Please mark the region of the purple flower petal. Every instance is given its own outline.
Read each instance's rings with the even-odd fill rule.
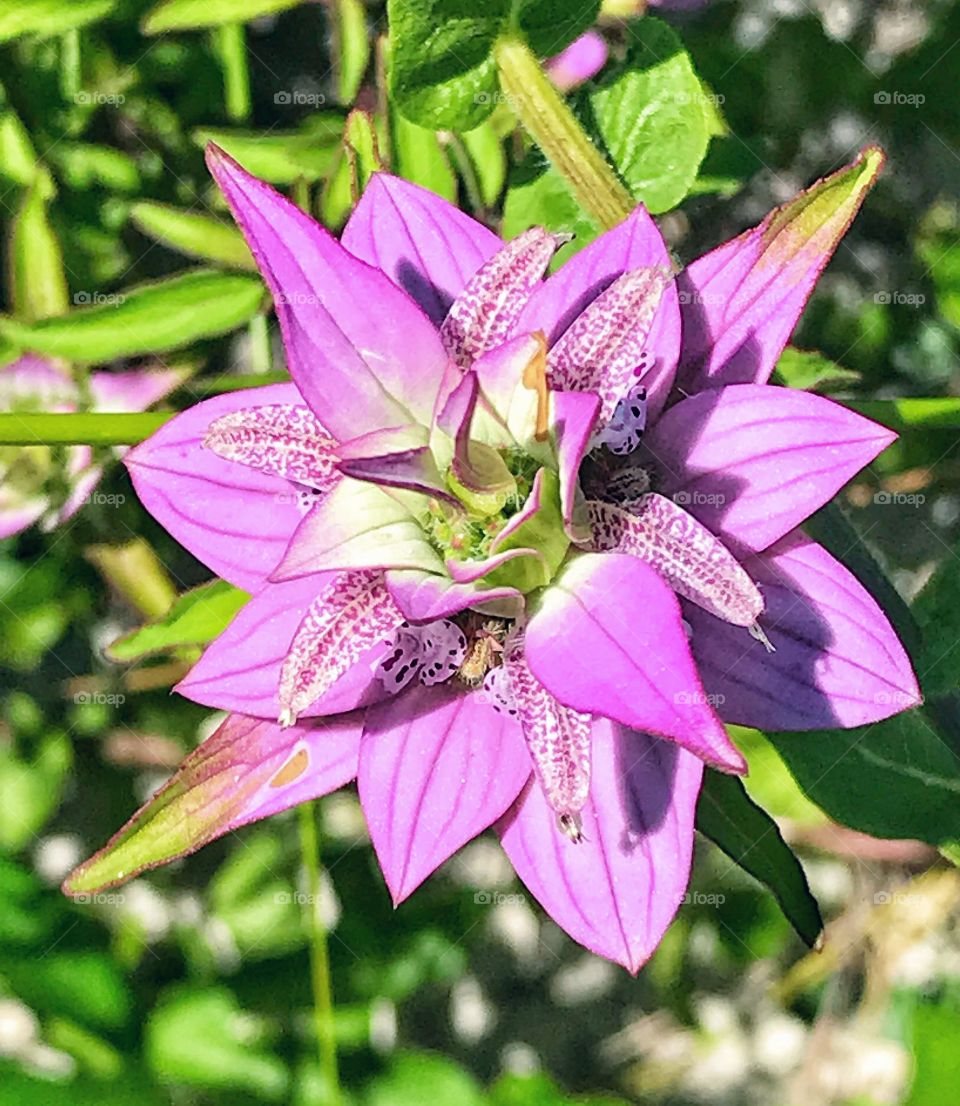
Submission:
[[[695,756],[656,738],[633,732],[600,717],[593,724],[591,795],[581,813],[583,839],[575,844],[558,831],[556,816],[537,785],[530,785],[498,827],[502,844],[521,880],[555,922],[580,944],[636,973],[656,948],[679,907],[689,879],[696,803],[702,778],[702,764]]]
[[[744,384],[699,393],[680,402],[663,415],[645,437],[644,444],[661,468],[661,490],[721,538],[751,550],[762,550],[810,516],[897,437],[893,432],[825,398],[793,389]]]
[[[413,301],[382,273],[356,258],[299,208],[246,172],[216,146],[209,147],[209,167],[225,195],[274,296],[291,374],[322,424],[340,440],[363,432],[412,422],[429,423],[437,386],[447,361],[438,332]]]
[[[849,165],[820,181],[771,213],[757,226],[692,263],[678,278],[683,317],[683,350],[679,380],[688,393],[730,383],[767,382],[814,286],[881,169],[885,155],[876,147],[868,147]]]
[[[449,686],[432,688],[414,687],[402,695],[367,711],[361,748],[358,781],[360,797],[378,860],[395,903],[399,903],[459,848],[493,823],[514,801],[531,773],[529,756],[517,723],[482,702],[478,695]]]
[[[398,286],[414,299],[438,327],[442,324],[453,302],[476,272],[503,245],[497,235],[433,192],[394,176],[378,173],[373,175],[342,234],[341,244],[355,256],[381,270]]]
[[[550,79],[562,92],[570,91],[594,77],[606,63],[609,52],[606,41],[599,32],[592,30],[581,35],[562,51],[547,61],[545,68]]]
[[[874,722],[919,704],[921,697],[911,664],[886,616],[854,576],[823,548],[797,531],[744,565],[761,587],[766,605],[761,625],[777,652],[768,653],[762,644],[694,608],[686,607],[685,615],[692,628],[691,646],[706,688],[716,700],[719,712],[727,721],[768,730],[813,730],[837,727],[850,728]]]
[[[335,578],[331,573],[278,584],[268,584],[243,607],[225,630],[206,649],[202,657],[175,689],[187,698],[207,706],[276,721],[282,709],[279,697],[281,670],[304,614],[318,596]],[[374,647],[346,672],[329,691],[301,713],[305,717],[316,717],[349,711],[382,698],[386,693],[376,674],[379,662],[388,649],[382,644]]]
[[[592,501],[587,505],[596,549],[633,555],[657,570],[676,592],[722,620],[743,627],[753,626],[763,610],[763,600],[754,582],[718,539],[673,501],[654,493],[647,493],[628,512],[605,502]]]
[[[0,539],[9,538],[26,529],[41,518],[50,503],[46,495],[32,496],[25,500],[16,490],[0,485]]]
[[[203,442],[204,446],[223,458],[324,492],[338,480],[336,442],[324,429],[310,409],[301,403],[243,408],[221,417],[211,423]]]
[[[68,413],[76,409],[79,394],[77,386],[70,374],[55,361],[33,354],[26,354],[0,369],[0,410],[7,411],[18,408],[53,411]]]
[[[88,379],[93,408],[98,411],[122,413],[143,411],[176,390],[189,376],[189,371],[182,369],[138,369],[119,372],[93,372]]]
[[[413,449],[371,457],[348,459],[340,462],[339,469],[345,476],[386,487],[400,488],[444,499],[452,503],[457,503],[456,499],[449,493],[439,472],[432,452],[427,445]]]
[[[280,672],[279,698],[281,708],[279,718],[282,725],[293,725],[310,706],[333,688],[337,681],[381,643],[391,641],[393,633],[404,622],[404,617],[388,593],[381,573],[350,572],[338,574],[311,603],[295,633]]]
[[[534,291],[515,328],[517,335],[543,329],[550,345],[555,344],[570,325],[599,295],[624,273],[644,268],[661,268],[672,272],[672,261],[656,224],[641,204],[621,225],[607,232],[576,254]],[[681,344],[680,311],[675,281],[665,289],[645,346],[656,356],[656,365],[646,377],[652,417],[657,414],[665,402],[673,382]]]
[[[376,485],[344,477],[307,515],[290,541],[288,550],[271,577],[275,582],[332,570],[395,568],[413,568],[442,573],[443,565],[412,513],[397,496]]]
[[[255,591],[276,567],[302,517],[295,486],[282,478],[222,459],[201,444],[212,421],[250,406],[281,404],[303,405],[295,385],[281,384],[220,396],[198,404],[178,415],[123,458],[143,505],[178,541],[216,573],[242,589]]]
[[[657,370],[652,358],[644,356],[652,323],[670,278],[668,268],[644,268],[625,273],[600,294],[566,330],[549,352],[548,363],[551,383],[555,388],[597,393],[602,400],[601,421],[605,424],[610,421],[618,405],[640,384],[646,387],[648,374]]]
[[[551,396],[552,404],[552,426],[557,456],[561,504],[565,527],[572,541],[582,541],[589,538],[590,530],[582,505],[578,503],[579,488],[578,479],[580,466],[588,450],[600,407],[599,397],[586,392],[553,392]]]
[[[129,880],[143,871],[191,853],[230,831],[330,792],[348,783],[356,774],[363,716],[357,714],[283,729],[275,723],[231,714],[214,734],[189,755],[172,777],[97,854],[73,871],[64,884],[65,894],[78,894]]]
[[[744,772],[745,761],[730,741],[702,687],[684,634],[678,600],[656,571],[635,558],[619,554],[585,554],[570,561],[539,598],[525,631],[525,656],[535,677],[562,703],[582,712],[601,714],[636,729],[673,740],[708,763],[726,771]]]
[[[524,306],[541,280],[556,250],[566,239],[538,227],[531,227],[506,244],[478,270],[454,302],[441,328],[441,335],[446,347],[458,364],[466,369],[477,358],[502,344],[513,332]]]
[[[506,617],[516,617],[522,607],[522,597],[517,589],[510,587],[486,588],[476,583],[456,583],[446,576],[414,570],[390,570],[385,575],[388,590],[407,619],[416,622],[426,622],[450,617],[469,608],[495,610],[509,612]]]

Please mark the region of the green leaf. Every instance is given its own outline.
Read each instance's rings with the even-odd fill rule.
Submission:
[[[861,374],[837,364],[817,352],[788,347],[782,353],[776,368],[777,377],[786,386],[797,389],[820,393],[827,393],[849,385],[856,385],[861,379]]]
[[[189,988],[183,987],[165,996],[149,1015],[145,1031],[145,1047],[148,1064],[162,1081],[225,1091],[244,1091],[269,1101],[286,1101],[289,1075],[284,1063],[266,1048],[266,1024],[243,1011],[232,992],[224,987]]]
[[[33,959],[17,958],[16,962],[2,962],[2,972],[22,999],[43,1014],[56,1014],[73,1019],[88,1027],[111,1030],[124,1026],[129,1020],[132,1003],[127,983],[114,961],[101,952],[56,950],[49,955]]]
[[[240,231],[232,224],[190,211],[185,211],[165,204],[142,201],[133,205],[130,212],[131,222],[144,234],[170,248],[204,261],[217,262],[230,267],[256,271],[256,265]]]
[[[575,234],[574,240],[560,249],[554,260],[554,266],[560,265],[576,252],[586,246],[598,236],[601,228],[591,220],[578,204],[562,175],[553,167],[544,165],[541,159],[531,157],[512,174],[504,205],[503,234],[508,239],[533,226],[542,226],[552,231]]]
[[[117,0],[0,0],[0,42],[24,35],[33,34],[41,36],[59,35],[67,31],[81,27],[100,19],[113,9]]]
[[[927,430],[939,429],[952,430],[960,429],[960,397],[924,397],[882,400],[845,401],[845,405],[895,430],[906,431],[921,428]]]
[[[833,730],[810,733],[768,735],[805,793],[834,820],[864,833],[883,838],[919,839],[937,847],[960,841],[960,760],[922,709],[914,709],[875,724],[848,730]]]
[[[478,183],[480,200],[486,207],[493,207],[497,202],[506,182],[508,164],[504,144],[495,126],[488,120],[479,126],[460,135],[461,140],[469,156]]]
[[[713,115],[689,56],[675,32],[662,21],[648,17],[631,26],[631,43],[624,69],[605,75],[597,87],[582,96],[595,126],[618,173],[636,197],[654,214],[667,211],[678,205],[690,191],[708,147]]]
[[[32,841],[58,807],[66,781],[72,765],[72,745],[63,733],[50,733],[41,740],[31,757],[19,757],[10,741],[0,744],[0,792],[4,796],[0,806],[0,849],[12,854]]]
[[[254,176],[276,185],[289,185],[301,180],[312,182],[326,177],[335,165],[343,131],[344,118],[336,112],[324,112],[311,117],[300,131],[292,132],[249,132],[221,129],[201,128],[192,132],[192,139],[201,149],[211,141],[220,146]]]
[[[775,821],[752,801],[739,778],[707,770],[697,810],[697,828],[720,848],[736,863],[771,891],[794,928],[807,945],[814,948],[823,929],[822,918],[799,861],[783,839]]]
[[[22,321],[28,323],[67,311],[69,307],[69,297],[61,247],[48,217],[46,202],[43,198],[41,182],[39,177],[28,191],[14,219],[10,238],[9,267],[14,312]]]
[[[391,96],[397,107],[410,121],[431,130],[470,130],[484,121],[497,103],[499,86],[492,51],[498,35],[516,28],[540,55],[556,53],[594,23],[599,10],[599,2],[584,3],[579,0],[490,0],[482,5],[468,0],[388,0],[387,8],[392,45]]]
[[[368,113],[361,110],[354,110],[348,116],[344,130],[343,143],[338,164],[326,184],[320,200],[320,212],[322,220],[331,229],[340,230],[345,223],[354,204],[361,194],[373,173],[383,168],[380,160],[374,120]]]
[[[566,1096],[546,1074],[538,1072],[529,1074],[506,1074],[500,1077],[491,1089],[489,1095],[490,1106],[627,1106],[626,1100],[608,1095]]]
[[[340,104],[352,104],[361,86],[370,58],[370,37],[367,26],[366,10],[362,0],[333,0],[330,6],[334,24],[333,29],[337,92]]]
[[[139,170],[135,160],[127,154],[108,146],[84,143],[60,143],[51,148],[47,156],[56,166],[64,182],[71,189],[83,192],[96,184],[113,191],[134,193],[140,188],[141,183]]]
[[[422,1106],[426,1103],[432,1103],[436,1106],[483,1106],[484,1095],[472,1076],[453,1061],[440,1055],[408,1052],[398,1054],[393,1058],[389,1070],[372,1081],[363,1098],[363,1106]]]
[[[167,614],[159,620],[147,624],[116,640],[106,648],[105,653],[112,661],[131,662],[152,654],[165,652],[185,646],[206,644],[222,632],[249,598],[248,594],[222,580],[215,580],[180,595]]]
[[[98,363],[146,353],[158,354],[182,348],[199,340],[225,334],[249,321],[258,310],[265,294],[261,282],[253,276],[196,270],[158,282],[142,285],[115,295],[115,302],[85,308],[27,325],[8,319],[0,319],[0,335],[26,350],[85,363]]]
[[[142,23],[143,33],[152,35],[172,31],[206,28],[232,23],[243,23],[297,6],[303,0],[166,0],[148,12]]]
[[[0,113],[0,175],[21,186],[28,187],[39,177],[41,182],[41,194],[44,199],[50,199],[55,193],[56,189],[47,169],[39,163],[29,132],[15,112],[9,109],[2,109]]]
[[[913,610],[922,634],[923,646],[916,666],[926,695],[931,696],[960,688],[960,573],[957,569],[957,549],[953,548],[914,601]]]
[[[914,1060],[912,1085],[903,1106],[932,1106],[954,1100],[960,1079],[960,1052],[957,1048],[957,1041],[960,1037],[960,1011],[955,1006],[920,1003],[913,1011],[911,1054]]]
[[[457,182],[446,153],[435,132],[410,122],[400,114],[395,112],[393,132],[396,165],[399,175],[430,190],[454,204],[457,199]]]

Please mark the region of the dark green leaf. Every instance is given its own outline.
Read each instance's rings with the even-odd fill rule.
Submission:
[[[23,35],[34,35],[45,36],[58,35],[98,20],[111,11],[117,0],[0,0],[0,42]]]
[[[741,867],[770,890],[800,937],[811,947],[815,946],[823,927],[821,915],[798,860],[782,837],[775,821],[750,799],[741,780],[709,769],[705,776],[697,811],[697,827]]]
[[[781,355],[776,368],[777,377],[788,387],[815,392],[828,393],[842,387],[855,384],[862,378],[860,373],[844,368],[817,352],[788,347]]]

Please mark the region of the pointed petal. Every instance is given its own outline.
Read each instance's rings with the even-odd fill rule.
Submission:
[[[472,367],[479,382],[482,403],[477,405],[477,414],[473,426],[474,437],[478,437],[478,424],[484,405],[488,408],[490,425],[485,427],[482,437],[488,444],[504,447],[515,444],[542,463],[553,463],[553,449],[550,442],[538,434],[543,417],[541,392],[534,384],[545,367],[546,346],[542,333],[532,333],[514,338],[479,358]],[[552,393],[547,393],[550,404],[546,412],[548,428],[557,418],[552,412]],[[498,437],[497,428],[505,428],[505,433]]]
[[[472,560],[460,561],[448,559],[445,566],[452,580],[460,584],[470,584],[481,580],[508,562],[526,557],[532,558],[546,570],[546,563],[544,557],[538,550],[527,547],[518,547],[495,553],[482,560]]]
[[[545,67],[550,80],[562,91],[569,91],[589,80],[599,72],[606,63],[609,51],[605,40],[599,32],[591,30],[578,37],[560,53],[549,59]]]
[[[522,654],[522,648],[518,647],[508,651],[503,665],[519,723],[528,746],[538,780],[552,809],[563,818],[576,818],[586,801],[589,793],[592,718],[559,703],[533,675]]]
[[[209,147],[208,164],[229,203],[273,295],[283,335],[289,368],[305,399],[327,429],[339,440],[370,430],[413,422],[428,424],[437,387],[447,359],[435,328],[412,300],[379,271],[357,259],[299,208],[250,175],[216,146]]]
[[[619,226],[604,234],[564,263],[562,267],[534,291],[515,328],[517,335],[542,328],[550,346],[554,345],[569,326],[614,280],[625,273],[644,268],[661,268],[672,272],[672,260],[655,222],[641,205]],[[663,406],[672,385],[679,355],[681,338],[680,310],[675,282],[671,282],[664,291],[646,343],[647,347],[656,357],[656,364],[646,377],[652,415],[656,415]]]
[[[599,717],[593,723],[591,795],[582,811],[582,840],[574,844],[558,831],[556,816],[537,785],[530,786],[497,828],[504,848],[522,882],[552,918],[578,943],[636,973],[653,953],[674,916],[688,884],[693,843],[695,807],[702,777],[702,762],[682,749],[644,734],[634,733]]]
[[[610,421],[619,403],[639,384],[646,384],[646,377],[655,367],[652,357],[645,352],[651,327],[670,277],[669,269],[657,267],[633,270],[618,278],[593,301],[571,324],[550,351],[548,361],[552,386],[565,390],[594,392],[602,398],[601,420],[604,424]]]
[[[202,444],[224,460],[237,463],[323,491],[328,489],[338,479],[336,443],[323,427],[309,408],[302,404],[274,404],[269,406],[245,407],[218,418],[210,424]]]
[[[316,598],[335,578],[332,573],[266,586],[243,607],[224,632],[207,647],[202,657],[175,689],[187,698],[207,706],[275,721],[280,713],[279,689],[281,670],[304,614]],[[386,690],[376,676],[378,666],[387,649],[384,644],[373,648],[348,671],[326,695],[312,703],[302,714],[307,718],[349,711],[384,697]]]
[[[586,554],[572,559],[551,585],[541,593],[525,631],[524,654],[534,675],[560,702],[579,711],[601,714],[631,727],[675,741],[709,763],[725,771],[743,772],[745,762],[730,740],[702,688],[682,626],[679,603],[657,572],[637,559],[619,554]]]
[[[474,275],[454,302],[441,328],[441,337],[454,359],[463,367],[468,367],[476,358],[502,344],[515,330],[515,326],[525,304],[544,274],[556,250],[566,240],[539,227],[531,227],[506,244]]]
[[[426,571],[443,572],[443,564],[410,510],[393,494],[376,485],[344,477],[306,516],[291,539],[288,550],[270,579],[280,581],[331,570],[390,568],[418,568]]]
[[[458,849],[493,823],[514,801],[530,774],[530,761],[517,723],[484,704],[478,695],[448,685],[434,688],[414,687],[402,695],[367,711],[358,776],[359,792],[374,848],[395,903],[399,903]]]
[[[568,535],[574,542],[588,539],[590,533],[578,481],[580,466],[589,448],[592,434],[597,421],[600,404],[598,396],[583,392],[553,392],[551,396],[552,432],[554,436],[560,482],[560,493],[564,524]]]
[[[508,617],[516,617],[522,609],[522,595],[517,589],[510,587],[489,588],[477,583],[457,583],[445,576],[414,570],[391,570],[385,574],[388,591],[407,619],[417,622],[425,622],[450,617],[467,609],[478,609],[492,614],[499,611],[508,610],[512,612]]]
[[[764,609],[763,599],[756,585],[724,545],[690,515],[671,500],[654,493],[648,493],[628,512],[608,503],[592,501],[587,504],[592,528],[594,545],[598,550],[625,553],[638,558],[658,571],[675,592],[723,621],[742,627],[752,627]]]
[[[377,456],[344,460],[339,465],[340,472],[351,478],[387,487],[401,488],[457,503],[456,499],[448,491],[439,472],[431,450],[427,445],[410,450]]]
[[[390,596],[380,573],[351,572],[340,574],[314,599],[295,633],[280,673],[280,722],[290,726],[318,699],[329,691],[343,675],[380,643],[388,641],[405,618]]]
[[[768,653],[762,644],[690,607],[685,614],[692,628],[691,646],[705,685],[726,721],[763,729],[796,731],[855,727],[880,720],[919,704],[921,697],[911,664],[890,623],[874,600],[848,570],[819,545],[797,532],[744,564],[763,589],[766,609],[760,623],[777,652]]]
[[[416,301],[437,327],[442,324],[453,302],[476,272],[503,245],[497,235],[433,192],[397,177],[377,172],[372,177],[345,228],[341,239],[343,246],[355,256],[379,269]]]
[[[676,404],[659,419],[644,439],[644,446],[662,469],[661,492],[695,516],[718,537],[749,550],[762,550],[810,516],[897,437],[893,432],[825,398],[793,389],[745,384],[699,393]]]
[[[362,719],[357,713],[333,720],[282,729],[275,723],[231,714],[216,732],[187,757],[176,773],[96,855],[73,871],[64,883],[65,894],[75,895],[124,882],[142,872],[194,852],[225,833],[330,792],[348,783],[356,775]]]
[[[852,164],[819,181],[786,204],[772,211],[761,224],[692,263],[678,278],[683,317],[683,345],[680,383],[689,392],[729,383],[767,382],[814,286],[879,173],[885,157],[878,147],[867,147]]]
[[[252,405],[297,404],[303,403],[294,384],[281,384],[224,395],[199,403],[174,418],[144,442],[123,457],[138,494],[146,509],[187,549],[214,572],[244,590],[255,591],[278,564],[302,516],[295,487],[286,480],[220,458],[201,444],[212,421]]]
[[[98,411],[119,413],[143,411],[176,390],[191,375],[187,369],[138,369],[121,372],[95,372],[90,374],[89,385],[93,408]]]

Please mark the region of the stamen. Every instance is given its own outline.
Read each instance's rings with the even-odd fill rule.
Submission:
[[[577,813],[565,813],[558,815],[558,825],[562,833],[569,838],[572,843],[577,844],[582,843],[585,839],[582,830],[582,817]]]
[[[758,622],[755,622],[747,629],[751,636],[762,644],[768,653],[772,653],[776,652],[776,648],[770,641],[761,627]]]
[[[523,368],[522,382],[525,387],[537,393],[537,411],[535,429],[535,439],[540,442],[547,440],[549,433],[549,387],[547,375],[547,348],[546,337],[542,331],[536,331],[533,336],[537,340],[538,348],[536,352]]]

